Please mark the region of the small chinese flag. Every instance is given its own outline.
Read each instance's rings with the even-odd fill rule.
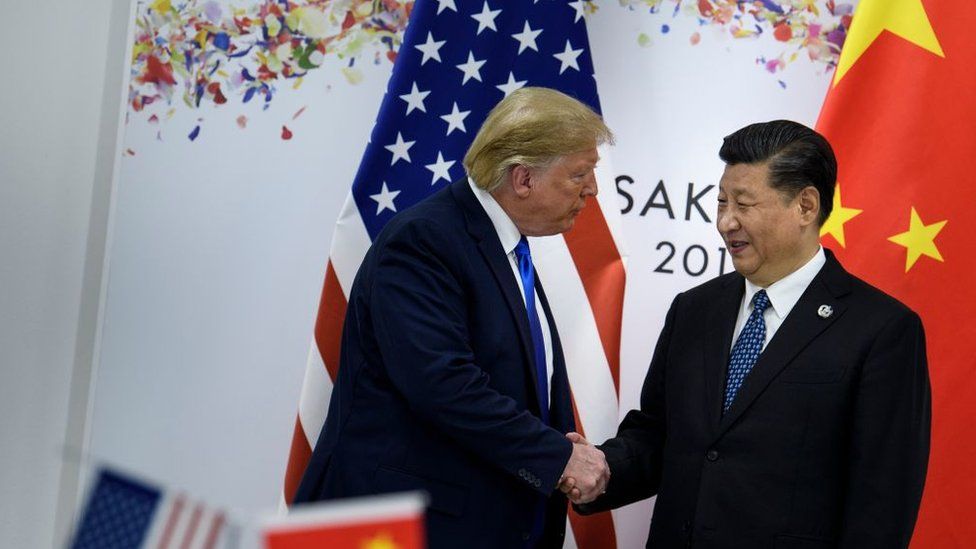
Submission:
[[[976,538],[976,466],[976,439],[973,435],[973,403],[976,398],[976,238],[976,42],[972,34],[971,2],[960,0],[860,0],[817,125],[828,139],[837,153],[839,172],[833,213],[821,231],[824,244],[835,250],[845,267],[908,305],[921,315],[926,330],[933,403],[931,455],[921,508],[912,543],[914,549],[970,546]]]
[[[416,493],[402,494],[345,500],[295,507],[287,515],[269,520],[262,526],[262,537],[265,549],[319,549],[325,547],[332,549],[422,549],[426,548],[423,513],[425,500],[422,494]]]

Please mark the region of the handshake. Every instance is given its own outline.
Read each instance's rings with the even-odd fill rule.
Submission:
[[[610,470],[603,452],[592,445],[578,433],[572,432],[565,435],[573,444],[572,453],[558,484],[558,488],[575,504],[583,504],[591,502],[605,492],[610,476]]]

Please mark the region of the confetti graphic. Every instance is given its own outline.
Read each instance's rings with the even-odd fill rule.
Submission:
[[[160,112],[183,106],[195,109],[206,103],[218,106],[230,103],[246,104],[259,101],[266,109],[284,83],[297,90],[305,75],[323,65],[328,57],[333,56],[345,64],[342,72],[350,83],[356,83],[362,78],[355,69],[356,60],[371,56],[375,64],[394,61],[414,1],[378,0],[267,0],[238,7],[215,1],[177,3],[171,0],[140,1],[137,10],[128,101],[131,113],[146,113],[152,124],[158,122]],[[239,127],[246,128],[246,116],[238,119]],[[189,136],[192,141],[200,134],[197,127]]]
[[[853,3],[814,0],[619,0],[621,5],[635,11],[640,9],[669,18],[690,17],[697,19],[699,27],[711,26],[724,30],[732,39],[755,39],[769,32],[778,43],[783,43],[783,50],[773,56],[758,58],[756,64],[773,74],[783,71],[787,65],[804,55],[812,61],[823,64],[826,73],[835,67],[852,19]],[[696,30],[687,38],[692,46],[700,44],[703,36]],[[643,33],[637,37],[639,46],[650,45],[650,37]],[[667,23],[659,27],[662,35],[673,31]],[[785,88],[785,83],[780,79],[779,84]]]
[[[171,0],[141,0],[137,5],[127,116],[144,116],[149,124],[164,125],[178,108],[198,109],[202,106],[247,105],[248,109],[266,110],[279,92],[300,88],[305,75],[319,68],[331,57],[342,63],[341,72],[349,84],[358,85],[364,77],[356,67],[356,62],[392,63],[396,58],[414,1],[382,0],[267,0],[236,6],[226,0],[175,2]],[[697,19],[699,28],[716,27],[734,39],[754,39],[768,33],[784,46],[781,52],[756,59],[756,65],[772,74],[779,73],[802,55],[825,66],[825,74],[835,67],[852,18],[853,5],[832,0],[618,0],[620,7],[670,18],[689,17]],[[576,0],[579,11],[591,17],[599,9],[593,0]],[[684,38],[692,48],[704,41],[701,31],[695,31]],[[638,46],[653,47],[653,39],[644,31],[637,36]],[[665,21],[656,27],[662,36],[676,33],[675,27]],[[186,135],[192,142],[202,133],[199,123]],[[247,129],[248,115],[242,114],[236,118],[238,128]],[[282,139],[290,140],[293,132],[283,127]]]

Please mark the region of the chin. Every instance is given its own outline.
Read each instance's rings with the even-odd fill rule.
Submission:
[[[732,261],[732,265],[735,271],[744,276],[751,274],[755,270],[753,266],[749,265],[747,262],[733,258]]]

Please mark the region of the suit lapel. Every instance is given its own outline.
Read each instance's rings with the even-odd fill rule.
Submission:
[[[470,189],[466,179],[461,179],[451,184],[452,193],[463,209],[469,233],[475,238],[480,253],[488,265],[510,311],[519,335],[524,363],[528,366],[526,372],[536,398],[536,409],[539,408],[540,397],[532,368],[533,362],[532,344],[524,298],[514,277],[510,262],[503,249],[489,217]]]
[[[744,281],[741,275],[735,274],[727,278],[716,301],[715,307],[711,308],[704,325],[708,327],[706,332],[703,346],[705,374],[705,415],[713,432],[717,429],[722,415],[722,404],[732,337],[744,290]]]
[[[848,276],[830,252],[826,250],[827,262],[805,291],[761,354],[752,370],[746,378],[731,408],[721,419],[718,435],[724,433],[751,405],[782,370],[822,332],[843,315],[846,307],[840,298],[850,290]],[[830,306],[833,312],[825,318],[817,312],[822,305]]]

